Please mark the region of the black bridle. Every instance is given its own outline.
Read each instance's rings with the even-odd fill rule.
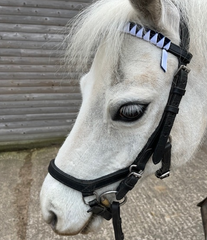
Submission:
[[[171,150],[170,133],[176,116],[179,110],[179,105],[183,95],[184,95],[189,71],[186,65],[191,62],[192,54],[188,52],[189,38],[189,33],[186,24],[182,24],[180,27],[180,32],[181,42],[179,47],[161,34],[131,22],[128,25],[126,33],[143,39],[150,42],[163,50],[164,56],[168,52],[174,55],[178,58],[178,69],[174,77],[166,106],[159,124],[148,140],[144,147],[130,166],[115,172],[93,180],[86,180],[78,179],[60,170],[55,164],[55,160],[51,160],[48,170],[51,176],[63,184],[82,193],[83,198],[94,195],[96,190],[120,181],[116,191],[110,191],[103,194],[103,197],[98,197],[94,200],[89,202],[90,209],[87,211],[101,216],[107,220],[113,219],[113,223],[116,240],[123,240],[124,238],[121,227],[120,210],[120,201],[125,198],[128,191],[132,190],[142,175],[149,159],[152,158],[154,164],[162,163],[162,167],[154,174],[159,178],[162,179],[169,176],[171,161]],[[111,204],[106,197],[112,193],[115,194],[116,201],[115,199]],[[165,58],[164,61],[168,62]]]

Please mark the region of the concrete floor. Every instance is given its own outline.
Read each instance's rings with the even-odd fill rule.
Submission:
[[[171,177],[161,181],[152,176],[146,179],[145,183],[138,187],[128,195],[128,204],[123,206],[121,210],[122,214],[123,229],[126,240],[185,240],[204,240],[204,236],[200,214],[200,209],[195,205],[207,196],[207,141],[205,141],[201,149],[193,161],[181,168],[171,173]],[[96,234],[82,235],[71,237],[61,237],[53,233],[51,229],[42,220],[39,203],[39,192],[44,178],[47,172],[47,167],[50,160],[55,157],[59,147],[48,147],[50,148],[34,149],[25,151],[0,153],[0,194],[1,198],[0,207],[0,240],[49,240],[53,239],[72,240],[97,240],[101,239],[110,240],[114,239],[111,223],[106,221],[101,230]]]

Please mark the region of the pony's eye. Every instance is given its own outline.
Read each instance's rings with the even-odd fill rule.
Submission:
[[[121,106],[117,113],[116,114],[113,120],[118,121],[126,121],[130,122],[135,121],[142,117],[145,112],[147,108],[148,104],[139,104],[131,103],[133,104],[128,104]]]

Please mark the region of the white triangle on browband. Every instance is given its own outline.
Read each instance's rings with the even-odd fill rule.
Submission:
[[[144,40],[149,42],[150,40],[150,31],[151,33],[150,29],[143,37]]]
[[[165,39],[165,37],[163,37],[156,45],[157,47],[162,48],[163,48]]]
[[[150,42],[155,45],[157,44],[158,33],[157,33],[151,38]]]
[[[130,33],[130,27],[131,23],[129,23],[125,26],[124,31],[126,33]]]
[[[171,41],[165,45],[164,48],[165,50],[169,50],[169,49],[171,45]]]
[[[144,38],[143,37],[144,28],[141,28],[136,35],[136,37],[140,38]]]
[[[162,49],[161,65],[161,68],[165,71],[163,72],[167,72],[167,66],[168,52],[164,49]]]
[[[137,26],[136,25],[130,30],[130,34],[134,35],[135,37],[136,33],[136,30]]]

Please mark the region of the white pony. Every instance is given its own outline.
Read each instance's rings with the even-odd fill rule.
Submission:
[[[69,42],[66,57],[82,69],[87,67],[92,58],[92,64],[89,72],[82,77],[80,83],[83,101],[76,123],[59,152],[54,162],[62,171],[79,179],[84,179],[88,180],[97,178],[129,166],[140,152],[159,123],[167,101],[174,75],[178,67],[178,58],[169,53],[167,62],[168,66],[166,73],[160,68],[161,50],[148,42],[134,37],[123,32],[126,25],[130,21],[162,33],[178,46],[180,41],[179,26],[182,21],[187,23],[190,34],[190,46],[189,50],[194,56],[191,62],[188,66],[191,70],[188,80],[187,91],[181,103],[179,113],[175,121],[171,134],[172,144],[172,168],[180,166],[189,160],[195,152],[199,145],[205,132],[207,121],[207,83],[206,79],[207,73],[207,60],[205,54],[207,50],[207,44],[205,35],[207,31],[207,7],[206,0],[101,0],[96,2],[77,17],[71,33],[68,38]],[[41,194],[41,205],[43,216],[46,222],[50,224],[55,232],[62,235],[72,235],[94,231],[101,225],[102,218],[87,212],[89,208],[82,197],[81,193],[60,183],[48,174],[42,187]],[[116,116],[120,116],[123,106],[127,106],[126,113],[136,110],[137,119],[129,122],[120,117],[117,121]],[[161,165],[154,165],[151,160],[147,164],[143,177],[157,170]],[[116,189],[118,182],[96,191],[99,195],[105,191]]]

